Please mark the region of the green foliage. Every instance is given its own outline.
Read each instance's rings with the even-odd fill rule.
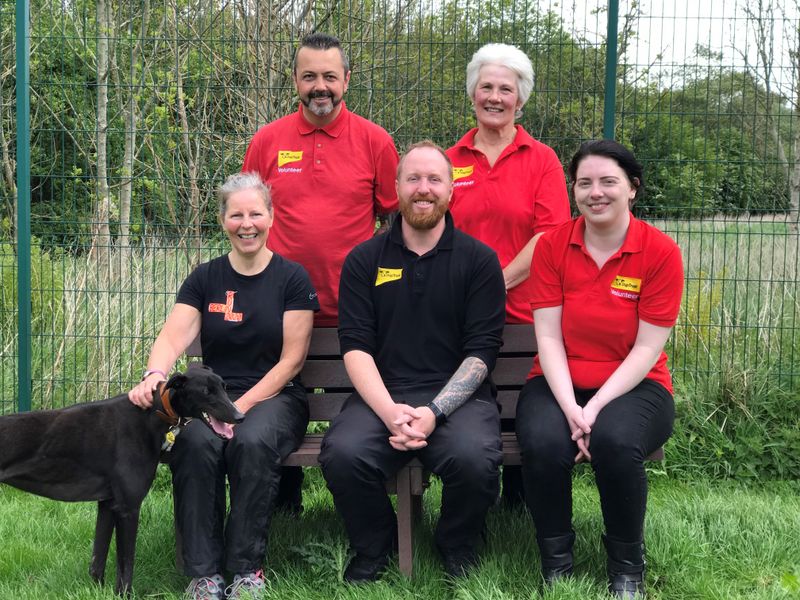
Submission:
[[[31,327],[33,335],[41,335],[58,329],[64,318],[64,309],[63,302],[64,286],[62,266],[62,257],[56,252],[43,250],[38,240],[34,239],[31,246],[31,312],[32,316]],[[14,246],[7,242],[0,242],[0,320],[0,328],[7,333],[16,331],[17,326],[18,286],[18,275],[16,253]]]
[[[796,256],[796,239],[786,235],[785,223],[752,223],[720,220],[687,224],[664,223],[660,226],[673,233],[682,248],[687,276],[681,311],[668,352],[676,386],[677,416],[674,435],[667,447],[669,469],[688,477],[701,474],[749,479],[800,478],[800,456],[794,450],[800,443],[800,394],[797,387],[796,374],[800,356],[794,329],[800,305],[795,290],[797,274],[783,267],[781,256]],[[713,272],[706,272],[704,265],[713,265]]]
[[[570,23],[570,12],[555,4],[484,0],[359,0],[355,2],[310,2],[303,26],[298,30],[294,12],[264,1],[238,8],[236,3],[209,4],[200,0],[182,0],[173,7],[154,4],[145,16],[141,3],[121,3],[114,16],[109,83],[108,152],[112,235],[120,231],[120,186],[127,177],[134,176],[131,213],[132,242],[139,245],[149,233],[200,236],[199,223],[214,224],[212,189],[224,176],[239,169],[247,142],[258,127],[296,108],[289,64],[297,38],[310,29],[328,30],[342,37],[352,58],[353,73],[347,101],[352,109],[389,129],[399,147],[426,136],[448,148],[475,123],[464,85],[466,65],[474,51],[485,42],[500,41],[516,44],[531,56],[535,75],[535,89],[520,121],[534,136],[552,145],[565,164],[581,140],[601,136],[605,81],[605,44]],[[783,97],[750,73],[722,66],[713,49],[697,44],[695,61],[663,84],[657,65],[643,69],[647,77],[631,67],[628,54],[620,61],[617,100],[617,133],[646,164],[647,195],[639,208],[644,215],[694,218],[720,213],[785,212],[789,205],[789,178],[777,142],[790,149],[797,118]],[[90,246],[97,193],[96,106],[97,98],[95,2],[87,0],[64,3],[32,3],[32,204],[34,232],[46,246],[67,247],[79,252]],[[128,129],[124,114],[131,101],[139,117],[133,171],[125,169],[122,162]],[[620,21],[620,46],[631,54],[642,9],[634,2]],[[13,87],[2,81],[3,104],[13,105]],[[0,24],[0,39],[10,39],[11,18]],[[4,59],[12,64],[11,44],[3,44]],[[7,201],[0,216],[8,219],[13,208]]]

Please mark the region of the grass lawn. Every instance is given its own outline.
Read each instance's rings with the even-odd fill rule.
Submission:
[[[318,470],[307,470],[305,512],[299,520],[280,515],[274,520],[265,572],[271,582],[265,598],[282,599],[465,599],[503,598],[588,599],[609,597],[605,594],[604,556],[600,539],[602,527],[597,494],[587,470],[575,478],[576,578],[543,591],[531,522],[525,512],[495,509],[490,513],[488,543],[481,568],[470,577],[455,584],[444,581],[432,543],[432,529],[441,491],[435,483],[425,497],[426,516],[418,527],[414,579],[406,580],[395,567],[377,584],[355,587],[342,584],[339,578],[348,553],[342,529]],[[651,599],[759,599],[800,598],[800,482],[774,482],[748,487],[729,481],[678,482],[653,473],[647,522],[648,590]],[[64,504],[26,494],[0,485],[0,599],[29,600],[62,599],[112,599],[113,555],[109,561],[107,585],[98,588],[88,577],[95,512],[93,503]],[[174,569],[174,542],[168,474],[163,466],[156,482],[142,509],[134,585],[137,598],[179,599],[187,580]]]

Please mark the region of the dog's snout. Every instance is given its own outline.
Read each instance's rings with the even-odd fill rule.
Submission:
[[[237,424],[243,422],[245,418],[244,414],[237,410],[233,413],[233,417],[234,421],[233,422]]]

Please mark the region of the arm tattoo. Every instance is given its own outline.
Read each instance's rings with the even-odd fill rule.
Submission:
[[[467,401],[482,383],[488,374],[487,365],[480,359],[471,355],[464,360],[445,386],[433,400],[437,407],[446,415],[450,415]]]

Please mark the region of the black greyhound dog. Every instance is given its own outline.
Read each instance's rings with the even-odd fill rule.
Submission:
[[[232,435],[231,423],[240,423],[245,417],[228,398],[221,378],[205,367],[192,367],[184,374],[174,374],[154,397],[154,406],[149,411],[133,406],[125,393],[99,402],[84,403],[61,409],[29,412],[0,417],[0,481],[31,493],[62,501],[98,501],[98,509],[92,559],[89,570],[91,577],[102,584],[112,533],[116,529],[117,566],[116,593],[130,594],[140,507],[154,479],[162,447],[170,447],[179,428],[190,418],[201,419],[221,437],[229,439]]]

